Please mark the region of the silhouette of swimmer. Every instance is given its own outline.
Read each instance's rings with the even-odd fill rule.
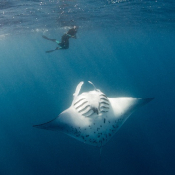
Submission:
[[[69,29],[67,33],[62,36],[61,41],[60,43],[59,41],[55,39],[51,39],[43,35],[42,36],[43,38],[57,43],[57,44],[60,46],[55,48],[57,49],[46,51],[46,53],[48,53],[61,49],[68,49],[69,47],[69,38],[75,38],[76,40],[76,35],[78,28],[77,26],[72,27],[74,28]]]

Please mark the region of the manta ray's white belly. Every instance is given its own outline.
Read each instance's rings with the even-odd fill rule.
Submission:
[[[120,121],[110,118],[111,114],[110,109],[111,107],[110,102],[106,96],[106,95],[100,92],[95,91],[91,91],[88,93],[84,93],[79,96],[78,97],[73,103],[73,106],[76,111],[84,117],[84,120],[88,119],[90,123],[86,126],[81,127],[81,126],[77,127],[73,127],[71,128],[71,132],[68,132],[67,134],[85,143],[91,144],[92,145],[101,147],[102,146],[112,137],[119,127]]]

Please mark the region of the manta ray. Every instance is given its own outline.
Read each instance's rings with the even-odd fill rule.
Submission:
[[[60,114],[58,117],[46,123],[38,125],[34,125],[34,127],[47,130],[60,131],[80,141],[94,146],[101,147],[105,145],[109,141],[133,112],[139,108],[152,100],[154,98],[133,98],[129,97],[111,98],[107,97],[103,92],[96,88],[92,82],[88,81],[89,83],[93,85],[94,89],[93,91],[86,92],[79,94],[82,86],[84,82],[80,82],[77,86],[74,94],[73,95],[73,100],[71,106]]]

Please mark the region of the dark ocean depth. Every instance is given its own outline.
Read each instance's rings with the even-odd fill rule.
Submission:
[[[160,3],[159,7],[167,9],[164,16],[165,11],[159,11],[155,1],[147,1],[157,8],[149,11],[148,4],[146,4],[147,13],[144,13],[142,1],[99,1],[84,3],[84,5],[77,1],[47,1],[54,6],[44,5],[44,13],[37,13],[41,20],[35,22],[27,15],[20,16],[20,20],[14,24],[10,17],[10,13],[12,20],[15,11],[23,6],[16,6],[14,1],[8,4],[6,0],[0,3],[0,13],[4,15],[8,12],[8,16],[1,17],[0,40],[0,175],[94,175],[98,174],[105,175],[175,175],[175,128],[175,101],[175,50],[174,13],[171,8],[171,2]],[[85,82],[80,92],[93,90],[92,86],[87,83],[91,80],[95,85],[99,89],[109,97],[125,97],[146,98],[153,97],[154,100],[133,113],[111,140],[104,146],[100,156],[100,149],[80,142],[62,133],[37,129],[32,126],[52,120],[71,105],[76,86],[81,81]],[[42,14],[45,15],[61,2],[75,7],[85,7],[81,14],[84,18],[73,11],[69,20],[64,20],[65,16],[52,21],[46,20],[47,25],[43,26]],[[42,38],[42,34],[60,40],[61,36],[73,25],[78,25],[77,39],[70,38],[70,48],[66,50],[60,50],[49,53],[44,52],[56,48],[57,44]],[[24,1],[26,13],[42,2],[36,1]],[[119,13],[121,9],[116,7],[122,7],[122,20],[112,19],[112,13]],[[97,2],[101,3],[99,8],[94,8]],[[143,14],[137,13],[139,6]],[[89,14],[88,10],[93,8],[93,13]],[[22,23],[25,19],[31,23]],[[54,19],[58,16],[54,12]],[[103,13],[103,8],[108,10]],[[127,20],[131,22],[124,24]],[[64,13],[68,14],[68,9]],[[95,12],[100,9],[100,13]],[[172,9],[174,4],[172,1]]]

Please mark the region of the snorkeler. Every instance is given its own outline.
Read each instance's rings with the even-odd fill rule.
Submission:
[[[68,49],[69,47],[69,38],[75,38],[76,40],[76,35],[78,28],[77,26],[72,27],[74,28],[69,29],[67,33],[62,36],[61,41],[62,42],[60,42],[55,39],[51,39],[43,35],[42,36],[43,38],[57,43],[57,44],[60,46],[55,48],[57,49],[46,51],[46,53],[48,53],[61,49]]]

